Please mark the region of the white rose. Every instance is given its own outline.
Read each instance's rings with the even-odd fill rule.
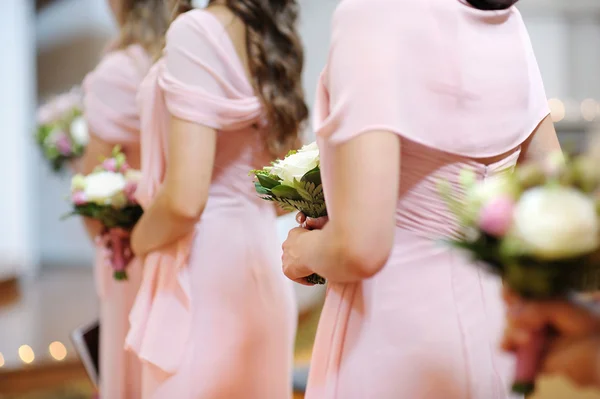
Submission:
[[[314,151],[318,152],[319,150],[318,146],[316,142],[312,142],[312,143],[305,145],[298,151],[301,152],[310,152]]]
[[[122,174],[105,171],[90,174],[86,178],[84,192],[86,199],[90,202],[102,205],[111,205],[111,200],[124,191],[126,184],[126,179]]]
[[[89,136],[87,124],[85,119],[81,116],[75,118],[72,122],[70,126],[70,133],[72,138],[78,145],[82,146],[86,146],[89,141]]]
[[[537,187],[524,192],[516,206],[514,221],[513,234],[522,241],[526,248],[534,255],[546,259],[563,259],[578,256],[595,250],[599,243],[599,226],[594,201],[583,193],[572,188],[564,187]]]
[[[273,166],[270,173],[277,176],[282,179],[282,184],[289,185],[293,185],[294,179],[299,180],[308,172],[318,166],[319,166],[319,154],[318,150],[300,150],[296,153],[288,156],[282,160],[277,161]]]

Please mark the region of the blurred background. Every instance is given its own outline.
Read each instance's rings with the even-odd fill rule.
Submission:
[[[58,219],[68,211],[69,174],[55,175],[42,159],[33,138],[36,105],[78,84],[97,63],[101,52],[116,29],[105,0],[0,0],[0,121],[2,142],[0,165],[0,398],[70,398],[89,397],[90,387],[69,342],[68,334],[73,328],[96,318],[96,303],[92,272],[92,247],[79,221],[75,218],[65,221]],[[554,119],[564,145],[582,146],[586,133],[596,130],[600,115],[600,0],[520,0],[520,7],[526,21],[544,80]],[[338,0],[300,0],[302,15],[301,29],[306,49],[305,87],[309,103],[313,103],[315,83],[327,57],[330,18]],[[307,361],[323,292],[321,288],[297,288],[302,328],[298,340],[298,361],[300,365]],[[600,398],[599,393],[577,393],[562,383],[542,387],[542,398]],[[292,216],[280,219],[281,240],[294,224]]]

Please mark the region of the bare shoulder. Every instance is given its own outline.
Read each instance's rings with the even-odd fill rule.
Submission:
[[[204,11],[210,14],[218,20],[225,28],[230,34],[230,35],[234,35],[242,33],[245,31],[245,26],[243,21],[227,7],[223,5],[214,5],[207,7]]]

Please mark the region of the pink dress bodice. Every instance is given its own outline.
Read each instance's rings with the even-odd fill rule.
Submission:
[[[480,179],[513,170],[520,155],[520,146],[549,112],[540,75],[523,20],[516,8],[493,12],[476,10],[460,0],[342,0],[334,16],[330,57],[319,82],[315,120],[326,199],[333,167],[328,156],[337,146],[369,131],[384,130],[397,134],[401,143],[400,185],[396,213],[396,229],[393,249],[384,268],[374,277],[355,284],[330,283],[313,354],[307,399],[400,398],[422,399],[507,398],[512,362],[495,348],[502,329],[503,312],[498,280],[483,274],[462,255],[443,243],[443,239],[457,235],[459,226],[438,192],[441,179],[449,182],[460,199],[459,174],[465,167],[473,170]],[[479,160],[498,156],[499,160],[488,165]],[[329,209],[330,220],[336,219],[336,209]]]

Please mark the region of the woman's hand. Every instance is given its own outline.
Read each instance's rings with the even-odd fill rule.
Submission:
[[[290,230],[288,237],[282,246],[283,251],[282,260],[283,273],[290,279],[300,284],[309,286],[313,285],[306,282],[305,278],[314,273],[304,265],[301,259],[302,250],[301,249],[301,241],[304,234],[312,234],[310,231],[304,228],[299,227]]]
[[[307,217],[304,213],[300,212],[296,216],[296,221],[302,228],[310,230],[321,230],[325,226],[328,221],[328,216],[317,218],[313,218]]]
[[[527,344],[535,333],[548,326],[552,327],[557,335],[550,341],[540,372],[544,374],[559,374],[567,377],[580,386],[595,386],[600,387],[600,314],[593,310],[589,304],[585,306],[579,306],[565,302],[527,302],[510,293],[506,293],[505,298],[509,306],[508,323],[502,345],[505,350],[514,351],[520,347]]]
[[[117,270],[124,269],[134,257],[130,244],[130,232],[121,228],[113,228],[105,230],[98,238],[97,242],[103,246],[106,260],[111,266]]]

